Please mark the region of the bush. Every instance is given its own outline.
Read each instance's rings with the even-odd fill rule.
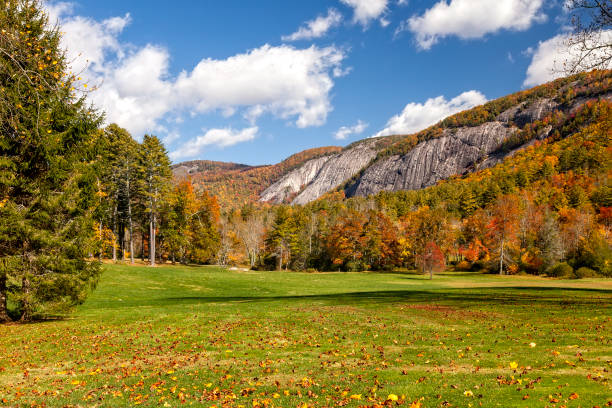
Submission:
[[[349,272],[359,272],[367,270],[367,267],[362,262],[358,261],[348,261],[345,266],[345,270]]]
[[[597,272],[589,268],[585,267],[581,267],[575,271],[575,274],[578,279],[586,278],[590,278],[597,277]]]
[[[459,262],[455,267],[456,270],[461,271],[470,271],[472,267],[472,264],[469,262],[465,260]]]
[[[574,277],[574,269],[568,263],[562,262],[564,263],[558,263],[554,265],[547,270],[547,275],[552,277],[565,278]]]
[[[595,271],[598,276],[612,277],[612,249],[603,236],[599,233],[593,232],[589,238],[585,240],[579,249],[575,262],[575,267],[582,266]]]

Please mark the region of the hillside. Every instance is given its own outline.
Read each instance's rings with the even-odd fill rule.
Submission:
[[[308,161],[320,159],[340,151],[342,147],[332,146],[309,149],[295,154],[280,163],[272,165],[252,166],[241,164],[210,161],[192,161],[180,163],[173,166],[174,177],[178,179],[190,177],[197,189],[207,192],[216,196],[222,208],[237,208],[247,203],[257,201],[265,189],[287,173],[301,166]]]

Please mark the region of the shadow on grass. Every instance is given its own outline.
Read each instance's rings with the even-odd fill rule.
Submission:
[[[395,303],[452,303],[456,305],[467,306],[473,303],[486,304],[534,306],[544,303],[563,306],[580,305],[600,305],[605,304],[612,305],[612,291],[586,288],[561,289],[553,287],[518,287],[490,288],[478,290],[452,289],[429,291],[379,291],[340,293],[315,295],[269,296],[246,296],[224,297],[207,296],[197,297],[189,296],[158,299],[158,302],[188,304],[238,303],[274,302],[279,301],[300,301],[325,302],[344,305]]]

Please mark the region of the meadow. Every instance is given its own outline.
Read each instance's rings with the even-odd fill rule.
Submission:
[[[435,407],[597,407],[612,406],[612,329],[612,281],[600,279],[578,280],[556,280],[527,276],[502,276],[449,272],[435,276],[432,281],[421,275],[402,273],[317,273],[232,271],[219,268],[171,266],[157,267],[107,265],[98,287],[84,304],[67,318],[29,324],[0,325],[0,406],[99,407],[143,406],[264,407],[369,407],[380,406]]]

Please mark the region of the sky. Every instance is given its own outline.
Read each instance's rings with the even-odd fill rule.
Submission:
[[[60,25],[72,70],[78,74],[91,102],[106,114],[106,123],[116,123],[129,130],[138,141],[146,134],[154,134],[164,141],[173,162],[200,159],[235,162],[255,165],[276,163],[299,151],[314,147],[348,144],[362,138],[417,132],[451,114],[553,79],[569,24],[562,0],[239,0],[164,1],[156,0],[78,0],[62,2],[48,0],[45,4],[51,21]]]

